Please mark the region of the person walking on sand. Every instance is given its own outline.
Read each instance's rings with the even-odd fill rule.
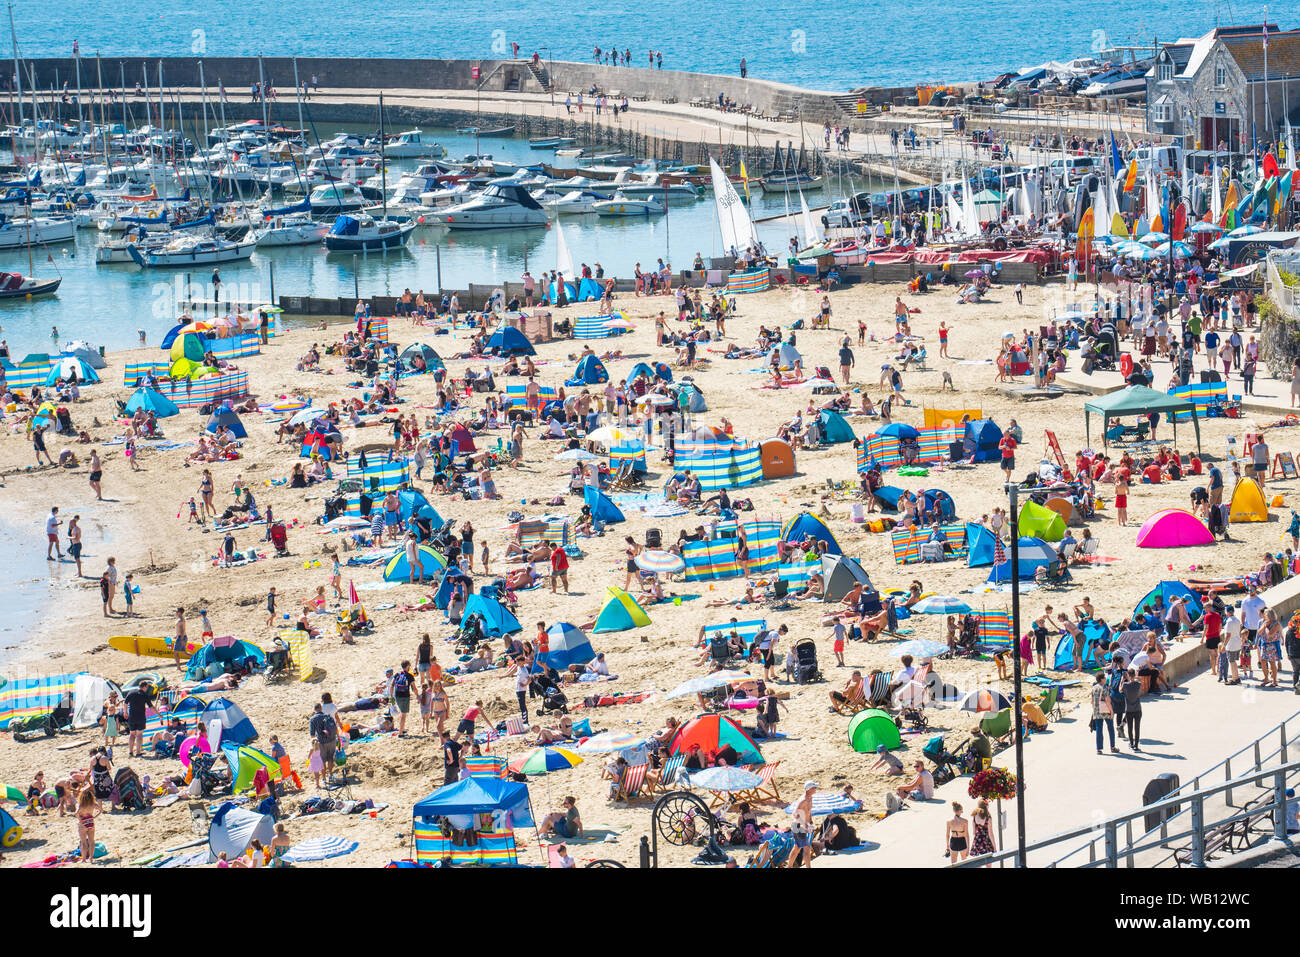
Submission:
[[[110,556],[107,560],[107,566],[104,575],[104,577],[108,585],[107,606],[107,613],[113,615],[117,613],[114,607],[114,601],[119,581],[119,573],[116,564],[116,558]]]
[[[1127,526],[1127,503],[1129,487],[1126,477],[1126,470],[1121,469],[1115,480],[1115,504],[1117,521],[1120,526]]]
[[[176,619],[173,643],[173,659],[178,670],[182,668],[181,655],[188,643],[184,606],[177,606],[175,613]]]
[[[58,560],[63,560],[63,554],[59,545],[59,527],[62,523],[58,517],[58,506],[52,507],[46,521],[45,526],[47,537],[47,561],[55,560],[55,556],[51,554],[51,550],[56,551]]]
[[[103,501],[101,482],[102,476],[102,463],[97,450],[92,450],[89,461],[89,474],[88,478],[90,486],[95,492],[97,501]]]
[[[791,831],[794,841],[794,850],[786,867],[797,868],[802,860],[805,868],[810,870],[813,856],[812,841],[812,799],[819,786],[816,781],[809,780],[805,782],[803,795],[796,804]]]
[[[958,802],[952,802],[951,807],[955,815],[945,825],[945,834],[951,864],[955,864],[962,860],[966,859],[969,853],[970,840],[969,821],[963,817],[963,806]]]
[[[850,373],[855,364],[855,359],[853,351],[850,347],[848,337],[845,337],[841,344],[839,351],[839,361],[841,377],[844,384],[848,385],[850,381]]]
[[[68,554],[75,560],[78,577],[82,577],[83,573],[81,560],[82,548],[82,530],[79,524],[79,515],[74,515],[67,526],[68,546]]]

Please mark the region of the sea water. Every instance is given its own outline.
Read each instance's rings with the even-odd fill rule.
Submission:
[[[328,253],[322,245],[256,250],[251,260],[220,265],[223,299],[258,302],[271,300],[272,266],[275,296],[351,297],[355,294],[397,296],[405,290],[434,292],[440,273],[444,289],[520,280],[526,265],[535,276],[556,268],[557,243],[555,227],[508,230],[453,231],[433,226],[417,228],[404,249],[375,254]],[[75,338],[112,350],[138,346],[138,330],[144,330],[148,345],[158,344],[179,313],[176,301],[190,292],[209,297],[212,266],[184,269],[143,269],[131,263],[96,264],[93,247],[110,234],[80,228],[75,241],[36,250],[34,272],[39,278],[63,277],[56,296],[0,302],[0,335],[8,340],[13,356],[49,351],[56,345],[51,333],[57,328],[59,344]],[[601,263],[607,276],[631,277],[638,262],[644,270],[654,269],[661,257],[676,270],[689,269],[697,252],[706,258],[723,253],[711,189],[697,200],[673,200],[665,216],[605,219],[592,214],[557,217],[575,265]],[[423,137],[443,144],[453,160],[477,151],[517,164],[551,162],[553,152],[530,149],[523,139],[475,138],[434,128]],[[754,186],[749,205],[761,237],[773,253],[785,254],[792,230],[784,194],[764,194]],[[880,181],[830,175],[827,187],[806,194],[810,208],[825,206],[831,196],[857,190],[886,188]],[[27,249],[0,250],[0,271],[28,271]],[[361,131],[359,127],[320,123],[315,131],[324,140],[340,130]],[[390,173],[414,167],[416,160],[389,162]],[[792,213],[799,214],[798,194],[791,195]],[[800,304],[800,313],[816,311],[814,304]],[[277,107],[292,112],[292,101]]]
[[[816,89],[843,91],[866,85],[906,85],[925,80],[978,80],[1052,59],[1067,59],[1112,45],[1143,45],[1206,33],[1224,15],[1223,24],[1262,23],[1267,3],[1256,0],[1133,0],[1124,4],[1094,0],[1037,0],[1033,3],[993,3],[988,0],[810,0],[801,4],[780,0],[658,0],[600,0],[565,9],[548,0],[449,3],[440,0],[302,0],[289,5],[277,0],[157,0],[124,4],[118,0],[14,0],[14,13],[21,55],[69,55],[75,38],[83,55],[232,56],[506,58],[515,42],[524,56],[591,62],[594,47],[632,49],[632,65],[645,66],[650,48],[662,52],[664,68],[735,75],[741,56],[747,57],[750,75]],[[1286,30],[1285,4],[1273,3],[1273,20]],[[224,78],[233,90],[257,78]]]

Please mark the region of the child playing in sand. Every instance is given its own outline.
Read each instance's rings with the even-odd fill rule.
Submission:
[[[188,500],[189,514],[189,518],[187,524],[192,523],[197,523],[202,524],[201,520],[199,519],[196,500],[192,497]]]

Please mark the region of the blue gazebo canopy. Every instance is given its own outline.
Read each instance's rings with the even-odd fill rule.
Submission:
[[[445,816],[482,814],[503,811],[510,814],[513,826],[533,826],[527,784],[493,778],[472,777],[441,787],[417,803],[413,809],[413,818],[433,818]]]

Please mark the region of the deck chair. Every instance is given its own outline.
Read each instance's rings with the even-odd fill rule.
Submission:
[[[1052,720],[1059,720],[1063,715],[1060,707],[1059,694],[1059,689],[1055,687],[1049,687],[1042,696],[1039,703],[1041,709],[1046,716]]]
[[[686,756],[679,753],[669,757],[662,767],[656,781],[647,783],[647,794],[652,795],[661,794],[673,790]]]
[[[761,778],[760,783],[750,790],[739,792],[734,796],[734,800],[741,801],[747,801],[753,804],[769,801],[781,801],[779,790],[774,780],[775,774],[780,765],[780,760],[756,765],[747,765],[744,769],[756,774]]]
[[[869,707],[861,682],[856,688],[848,693],[844,702],[832,702],[833,709],[840,714],[851,716]]]
[[[892,696],[891,684],[894,672],[881,672],[872,676],[869,702],[869,706],[888,709]]]
[[[980,722],[980,731],[996,743],[1004,743],[1011,735],[1013,728],[1011,709],[1007,708],[1000,711],[995,714],[984,717]]]
[[[618,801],[629,801],[639,796],[645,780],[646,772],[648,768],[647,763],[626,768],[616,788],[613,800]]]
[[[1084,560],[1090,562],[1094,560],[1098,554],[1099,548],[1099,539],[1093,537],[1083,541],[1080,545],[1077,555]]]

